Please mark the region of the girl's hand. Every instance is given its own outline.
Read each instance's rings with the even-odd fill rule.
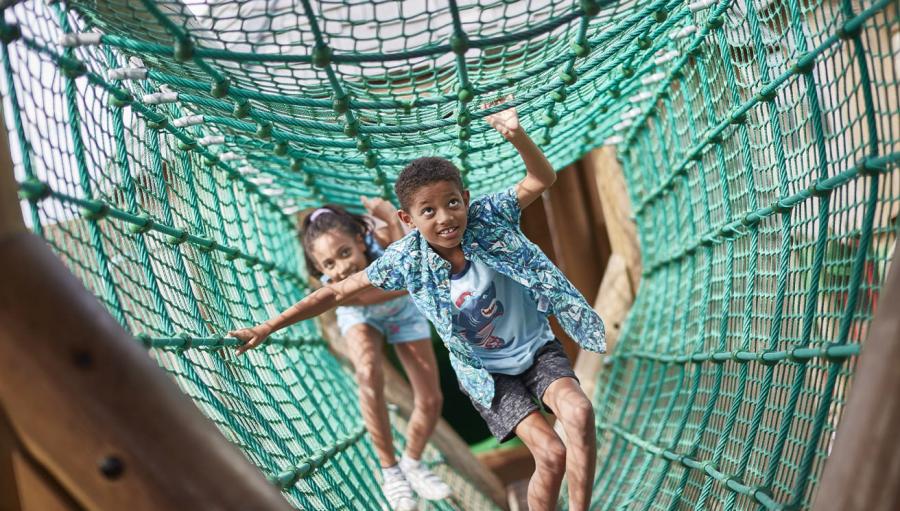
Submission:
[[[486,116],[484,119],[507,140],[511,141],[522,133],[523,133],[515,107]],[[482,105],[482,110],[500,104],[505,103],[509,98],[504,98],[499,100]]]
[[[228,336],[236,337],[244,343],[236,349],[236,355],[240,355],[248,350],[256,347],[263,343],[272,332],[272,328],[268,324],[264,323],[250,328],[246,328],[228,332]]]
[[[387,223],[390,223],[396,220],[397,216],[396,208],[389,202],[377,197],[370,199],[364,196],[361,196],[361,202],[369,213],[373,216]]]

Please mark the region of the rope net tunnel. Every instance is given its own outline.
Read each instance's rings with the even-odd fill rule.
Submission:
[[[113,2],[5,2],[1,29],[3,106],[26,221],[175,380],[205,414],[301,509],[373,509],[385,504],[376,479],[377,461],[360,419],[352,378],[330,354],[314,322],[302,322],[241,359],[233,358],[228,330],[263,320],[308,293],[294,212],[329,201],[357,208],[359,194],[393,199],[392,182],[409,159],[436,154],[454,160],[475,196],[510,186],[524,174],[513,148],[480,119],[511,104],[556,169],[601,145],[616,145],[620,157],[642,249],[642,281],[618,344],[604,366],[594,399],[599,447],[594,509],[803,509],[811,505],[895,244],[900,193],[900,31],[897,4],[889,0],[792,0],[484,1],[127,1]],[[454,488],[458,501],[428,504],[435,508],[492,509],[493,504],[430,447],[425,458]],[[403,419],[393,412],[394,434],[402,444]],[[505,96],[507,104],[484,109],[480,106]]]

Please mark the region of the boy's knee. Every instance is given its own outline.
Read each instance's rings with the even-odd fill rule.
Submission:
[[[591,402],[585,398],[576,401],[570,405],[569,420],[574,426],[591,430],[592,435],[595,416],[595,412]]]
[[[559,438],[554,435],[553,439],[546,442],[543,447],[539,452],[535,452],[535,461],[542,469],[555,473],[565,471],[566,454],[566,450],[565,446]]]

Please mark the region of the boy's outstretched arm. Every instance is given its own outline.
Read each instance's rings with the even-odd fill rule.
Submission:
[[[327,285],[310,294],[281,313],[277,316],[251,328],[245,328],[229,332],[228,335],[239,339],[245,343],[237,348],[236,354],[240,355],[248,350],[256,347],[263,343],[269,335],[276,331],[296,323],[319,315],[343,303],[365,290],[373,287],[367,276],[365,271],[361,271],[337,283]]]
[[[556,174],[549,162],[541,150],[530,138],[520,124],[515,108],[511,108],[488,116],[484,119],[516,148],[526,167],[526,176],[516,186],[517,197],[522,210],[532,203],[547,189],[556,182]]]

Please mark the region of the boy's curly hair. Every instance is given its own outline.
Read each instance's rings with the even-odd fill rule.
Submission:
[[[436,182],[446,181],[456,184],[461,193],[464,189],[460,173],[453,163],[442,157],[421,157],[410,162],[399,175],[394,186],[395,193],[399,200],[401,208],[407,211],[414,201],[414,194],[423,187]]]

